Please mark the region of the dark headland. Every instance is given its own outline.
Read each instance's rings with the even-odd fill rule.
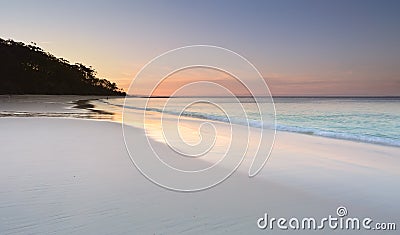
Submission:
[[[33,43],[29,45],[11,40],[5,40],[0,38],[0,94],[28,94],[59,95],[97,95],[118,96],[125,95],[125,92],[114,83],[107,80],[96,77],[96,72],[90,65],[89,67],[79,63],[73,64],[62,58],[58,58],[38,47]]]

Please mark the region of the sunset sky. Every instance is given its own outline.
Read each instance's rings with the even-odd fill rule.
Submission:
[[[336,95],[371,96],[400,95],[400,1],[254,1],[40,1],[1,1],[0,16],[0,37],[28,43],[35,42],[41,47],[58,57],[62,57],[73,63],[78,62],[92,66],[98,71],[98,75],[116,82],[126,90],[138,71],[150,60],[162,53],[175,48],[196,44],[208,44],[227,48],[241,54],[255,65],[267,82],[273,95]],[[185,76],[190,73],[180,75],[180,83]]]

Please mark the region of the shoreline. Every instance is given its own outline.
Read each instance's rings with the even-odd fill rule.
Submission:
[[[365,139],[361,140],[361,139],[349,136],[345,136],[349,133],[339,133],[327,131],[311,130],[309,131],[305,130],[311,128],[299,127],[279,127],[280,124],[277,124],[276,132],[282,132],[293,133],[303,135],[319,137],[338,140],[343,140],[352,142],[357,143],[363,143],[382,146],[392,147],[396,148],[400,148],[400,145],[397,143],[389,143],[382,141]],[[119,107],[113,111],[115,115],[118,111],[118,108],[122,108],[116,105],[103,101],[99,101],[101,98],[96,102],[96,100],[89,101],[101,110],[105,110],[109,109],[114,106],[114,107]],[[195,117],[191,116],[181,116],[181,118],[197,120],[198,121],[206,121],[222,123],[228,123],[223,121],[215,119],[211,119]],[[149,113],[153,113],[156,115],[161,115],[157,112],[149,111]],[[317,134],[313,132],[323,132],[326,134]],[[296,129],[302,129],[304,130],[287,130],[290,129]],[[257,128],[259,127],[250,126],[250,128]],[[120,122],[119,117],[116,122]],[[309,98],[308,96],[303,98]],[[108,107],[104,105],[106,103]],[[118,116],[122,116],[119,113]],[[287,98],[292,98],[291,96]],[[236,125],[241,125],[240,123]],[[373,138],[372,136],[368,138]],[[385,140],[388,141],[390,140]]]
[[[98,104],[99,100],[108,98],[111,99],[125,98],[118,96],[87,96],[65,95],[60,96],[46,95],[13,95],[14,98],[25,100],[29,99],[33,100],[32,104],[37,105],[44,102],[47,102],[56,104],[58,109],[61,108],[62,112],[58,110],[54,112],[46,107],[39,107],[36,111],[38,112],[33,112],[21,110],[13,110],[18,114],[12,113],[6,113],[2,110],[0,110],[0,117],[56,117],[67,117],[100,120],[106,120],[122,124],[119,117],[115,118],[115,116],[120,116],[122,115],[115,112],[108,111],[105,109],[99,109]],[[368,144],[393,148],[399,148],[400,146],[373,142],[361,141],[353,139],[339,138],[313,134],[294,131],[281,130],[277,130],[276,134],[281,132],[309,136],[331,140],[335,140],[348,141],[353,143]],[[201,122],[203,120],[225,124],[227,123],[218,120],[202,119],[194,117],[185,117],[189,120],[193,120]],[[54,97],[59,97],[60,101],[52,102]],[[0,96],[0,104],[4,104],[1,98],[6,96],[5,95]],[[106,103],[107,105],[112,106],[114,105]],[[33,97],[39,100],[31,99]],[[11,104],[15,106],[15,103]]]
[[[93,105],[89,102],[98,99],[106,98],[106,96],[87,96],[65,95],[53,96],[55,95],[13,95],[12,97],[6,96],[0,96],[0,117],[56,117],[92,119],[112,119],[113,113],[95,109]]]
[[[33,100],[33,105],[37,105],[44,102],[55,103],[58,110],[52,113],[52,110],[42,106],[34,111],[16,110],[12,110],[15,112],[11,112],[0,110],[0,118],[3,117],[67,117],[100,120],[106,120],[114,122],[121,123],[122,115],[116,108],[116,110],[108,111],[107,106],[111,107],[115,105],[99,100],[106,99],[121,99],[126,97],[120,96],[88,96],[66,95],[55,96],[53,95],[12,95],[13,99],[27,100],[29,99]],[[286,133],[290,133],[308,136],[312,136],[327,139],[349,141],[349,142],[367,144],[396,148],[400,148],[398,145],[371,141],[365,141],[352,138],[336,137],[316,134],[305,131],[297,131],[283,130],[277,128],[276,133],[282,132]],[[197,118],[198,117],[184,117],[189,120],[217,122],[218,123],[226,124],[226,122],[217,120]],[[0,106],[9,100],[9,95],[0,95]],[[51,102],[56,96],[62,101],[55,102]],[[276,98],[292,98],[294,97],[278,97]],[[131,126],[138,127],[137,125],[126,124]],[[105,106],[101,106],[98,104],[106,104]],[[15,105],[17,103],[11,103],[11,105]],[[359,99],[364,97],[355,97]],[[300,97],[303,98],[311,98],[309,97]],[[325,98],[333,98],[331,97],[322,97]],[[318,97],[310,97],[313,98],[320,98]],[[62,108],[60,112],[60,107]]]

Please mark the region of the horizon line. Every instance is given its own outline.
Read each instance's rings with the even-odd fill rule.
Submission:
[[[400,98],[400,96],[390,96],[392,95],[386,96],[372,96],[368,95],[364,96],[353,96],[347,95],[343,96],[337,95],[330,96],[314,95],[286,95],[280,96],[282,95],[279,95],[275,96],[271,96],[273,98]],[[231,96],[214,96],[210,95],[206,96],[178,96],[174,97],[168,96],[149,96],[135,95],[131,95],[127,94],[126,96],[128,97],[137,98],[205,98],[209,97],[216,98],[231,98]],[[234,96],[237,98],[246,98],[259,97],[257,98],[269,97],[269,96]]]

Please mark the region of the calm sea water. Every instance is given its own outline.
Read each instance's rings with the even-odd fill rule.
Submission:
[[[302,133],[306,134],[371,143],[387,145],[400,147],[400,98],[275,98],[276,116],[277,130]],[[228,119],[222,111],[209,104],[198,104],[189,107],[182,112],[183,115],[197,118],[228,122]],[[188,99],[184,98],[174,98],[174,104],[163,110],[163,106],[166,100],[162,98],[152,99],[146,110],[150,112],[164,112],[173,115],[179,115],[181,111],[180,107],[184,104],[188,104]],[[248,124],[256,128],[266,124],[261,122],[257,112],[257,106],[251,98],[241,98],[240,100],[247,111]],[[225,104],[225,108],[232,104],[232,109],[229,109],[230,121],[236,124],[247,124],[246,117],[241,112],[235,111],[235,100],[227,98],[217,98],[218,102]],[[144,98],[128,98],[125,107],[129,109],[144,109]],[[113,106],[121,108],[125,99],[110,99],[103,101]],[[266,105],[267,99],[258,105]]]

